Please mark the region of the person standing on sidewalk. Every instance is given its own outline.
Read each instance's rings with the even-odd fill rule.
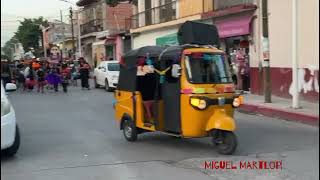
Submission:
[[[245,53],[243,49],[244,48],[239,48],[236,53],[236,60],[238,69],[237,78],[237,89],[239,90],[243,90],[243,79],[245,72],[245,67],[244,69],[245,61]]]
[[[80,65],[80,70],[79,70],[81,82],[82,89],[87,88],[89,90],[90,90],[89,83],[90,71],[90,67],[88,63],[86,62],[82,62]]]

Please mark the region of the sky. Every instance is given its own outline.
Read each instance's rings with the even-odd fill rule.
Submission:
[[[1,47],[13,36],[15,31],[16,31],[19,24],[18,20],[23,20],[23,18],[36,18],[42,16],[50,21],[56,19],[60,20],[60,10],[62,10],[63,17],[63,21],[67,21],[70,6],[72,6],[71,4],[64,2],[59,1],[61,0],[1,0]],[[76,2],[79,0],[68,0],[71,2]]]

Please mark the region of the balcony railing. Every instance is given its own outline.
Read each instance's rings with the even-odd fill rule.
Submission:
[[[103,21],[98,19],[94,20],[93,20],[81,25],[80,24],[80,29],[81,35],[89,34],[90,33],[103,31]]]
[[[177,15],[176,7],[177,3],[177,1],[172,1],[172,2],[149,9],[146,10],[138,13],[125,20],[126,29],[133,29],[145,26],[161,23],[171,21],[176,19]]]
[[[172,2],[140,12],[131,16],[130,18],[125,18],[125,29],[127,30],[131,29],[135,29],[146,26],[157,24],[174,20],[185,17],[203,13],[210,12],[217,10],[225,9],[244,4],[253,4],[256,0],[198,0],[194,1],[188,0],[173,0]],[[193,8],[191,3],[197,3],[202,4],[202,8],[197,7]],[[179,7],[179,13],[176,11],[178,5]]]

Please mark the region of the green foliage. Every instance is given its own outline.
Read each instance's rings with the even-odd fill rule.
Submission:
[[[10,57],[4,54],[1,54],[1,59],[8,59],[6,60],[10,59]]]
[[[39,48],[39,41],[42,36],[42,34],[41,30],[39,26],[41,25],[46,26],[48,26],[48,24],[47,20],[44,20],[43,17],[40,17],[36,19],[24,19],[21,23],[20,21],[20,26],[19,26],[17,31],[15,34],[16,38],[21,42],[26,52],[29,51],[29,48],[32,47],[35,49],[35,54],[39,56],[40,51],[43,49]]]
[[[14,48],[14,44],[17,43],[18,43],[18,41],[16,37],[17,36],[13,36],[10,40],[6,42],[4,46],[3,46],[1,50],[2,50],[1,55],[5,55],[5,56],[9,58],[7,59],[11,59]]]
[[[25,52],[29,51],[29,48],[33,47],[35,51],[34,55],[38,56],[41,54],[42,50],[43,49],[39,47],[39,40],[41,40],[42,36],[42,32],[39,26],[41,25],[46,27],[47,25],[48,27],[48,21],[43,19],[43,17],[39,17],[39,18],[30,19],[26,19],[26,18],[22,21],[20,21],[20,24],[17,31],[14,36],[8,41],[7,41],[2,49],[4,54],[10,57],[12,56],[12,48],[15,46],[11,44],[20,42],[23,45]]]

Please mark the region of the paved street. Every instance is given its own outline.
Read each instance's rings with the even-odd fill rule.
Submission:
[[[238,136],[238,148],[234,156],[222,156],[215,152],[208,138],[202,139],[179,139],[156,133],[152,134],[148,133],[140,135],[137,142],[132,143],[125,140],[114,119],[112,104],[113,94],[107,92],[102,89],[83,90],[79,88],[71,88],[68,94],[49,92],[44,94],[20,92],[10,93],[10,99],[15,109],[21,132],[21,146],[15,158],[9,159],[1,157],[1,178],[8,180],[18,180],[22,179],[35,180],[109,180],[118,180],[133,179],[137,180],[160,179],[233,179],[297,179],[305,177],[304,179],[318,179],[319,175],[318,169],[319,159],[319,128],[311,126],[264,117],[236,113],[238,128],[236,132]],[[275,174],[265,174],[259,170],[251,170],[251,174],[238,172],[239,178],[232,170],[216,173],[215,170],[205,171],[201,167],[204,161],[217,159],[222,160],[257,159],[264,158],[284,159],[282,172]]]

